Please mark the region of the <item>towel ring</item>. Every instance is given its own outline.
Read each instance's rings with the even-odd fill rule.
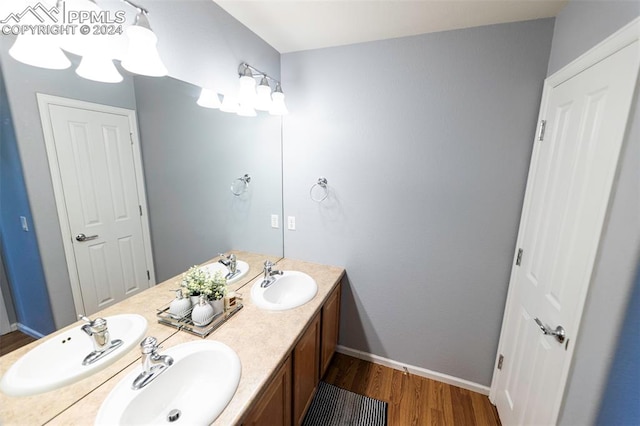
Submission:
[[[328,188],[327,186],[328,182],[326,178],[322,177],[319,177],[317,183],[315,183],[310,189],[310,193],[309,191],[310,197],[311,199],[316,202],[321,202],[325,200],[328,196]],[[324,191],[324,195],[320,198],[316,198],[313,196],[313,192],[315,187],[321,187]]]
[[[230,189],[234,196],[239,196],[246,192],[248,189],[251,178],[247,173],[245,175],[234,180],[231,185]]]

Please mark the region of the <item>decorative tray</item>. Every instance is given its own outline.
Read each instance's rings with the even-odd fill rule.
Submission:
[[[156,314],[159,323],[185,331],[200,337],[205,338],[223,324],[240,310],[244,307],[241,302],[237,302],[235,307],[216,315],[211,323],[206,326],[195,326],[190,318],[192,309],[188,310],[183,317],[180,318],[168,312],[170,303],[158,309]]]

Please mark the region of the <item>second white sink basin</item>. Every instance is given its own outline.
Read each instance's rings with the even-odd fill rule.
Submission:
[[[122,340],[123,344],[109,354],[89,365],[83,365],[84,358],[95,349],[91,339],[79,326],[66,331],[59,332],[51,338],[35,347],[24,355],[9,368],[0,381],[0,390],[7,395],[16,396],[27,396],[41,393],[62,387],[89,376],[113,363],[135,346],[139,344],[147,328],[147,322],[144,317],[134,314],[125,314],[106,317],[111,340],[118,339]]]
[[[225,344],[215,341],[202,340],[176,345],[160,352],[173,358],[173,365],[141,389],[132,390],[133,380],[142,372],[142,367],[138,366],[115,386],[101,405],[95,423],[99,425],[122,425],[168,424],[171,417],[177,425],[203,425],[212,423],[224,409],[232,398],[239,383],[241,372],[240,360],[237,354]]]
[[[318,288],[315,280],[307,274],[297,271],[283,271],[283,275],[275,276],[275,281],[266,288],[262,287],[262,279],[258,280],[252,287],[251,292],[252,301],[260,308],[268,310],[286,310],[295,308],[303,305],[313,299],[317,293]]]
[[[235,283],[242,278],[248,273],[249,269],[249,265],[244,261],[238,260],[236,264],[237,268],[237,274],[232,278],[227,280],[227,286]],[[213,264],[206,265],[201,268],[208,270],[212,275],[216,272],[220,272],[224,278],[229,272],[227,267],[220,263],[211,263]]]

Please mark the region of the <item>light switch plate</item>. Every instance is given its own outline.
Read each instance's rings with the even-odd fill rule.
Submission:
[[[279,216],[276,214],[272,214],[271,217],[271,227],[274,228],[279,228]]]
[[[294,216],[288,216],[288,223],[287,221],[288,226],[288,230],[294,230],[296,229],[295,218]]]

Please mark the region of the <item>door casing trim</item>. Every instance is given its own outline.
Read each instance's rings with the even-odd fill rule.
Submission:
[[[84,306],[71,237],[71,233],[56,149],[51,118],[49,112],[49,105],[56,105],[80,109],[126,116],[129,122],[133,147],[132,151],[135,170],[137,193],[142,210],[142,232],[145,251],[145,258],[150,277],[149,286],[156,285],[151,241],[148,210],[139,136],[138,131],[136,112],[133,110],[44,94],[36,93],[52,183],[67,267],[69,275],[75,310],[77,315],[86,313]]]

